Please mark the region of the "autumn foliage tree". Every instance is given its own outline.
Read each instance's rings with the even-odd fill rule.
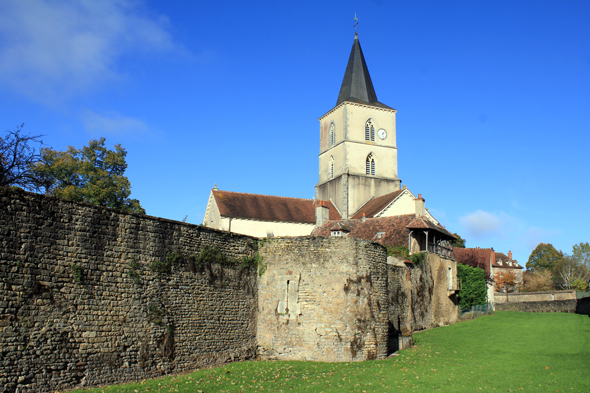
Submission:
[[[519,282],[518,277],[514,272],[510,271],[500,271],[495,274],[494,278],[495,286],[496,291],[501,292],[513,292],[518,289]]]
[[[523,273],[523,286],[521,289],[522,292],[529,292],[548,291],[554,289],[553,273],[547,269],[542,269],[535,272],[528,270]]]

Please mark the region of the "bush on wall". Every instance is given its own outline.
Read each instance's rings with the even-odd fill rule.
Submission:
[[[475,305],[482,305],[487,303],[487,291],[485,275],[485,271],[481,268],[465,265],[458,263],[457,266],[457,274],[462,283],[462,289],[459,293],[458,298],[461,309],[470,308]]]

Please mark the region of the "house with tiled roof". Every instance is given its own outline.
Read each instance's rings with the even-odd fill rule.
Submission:
[[[502,254],[504,253],[495,252],[494,261],[491,266],[492,270],[492,274],[495,280],[497,280],[498,276],[501,276],[507,273],[515,275],[516,280],[516,285],[512,289],[504,288],[495,288],[502,292],[513,290],[518,290],[523,284],[523,268],[517,261],[512,258],[512,252],[509,250],[508,255]]]
[[[309,235],[314,228],[316,221],[314,200],[310,199],[294,198],[254,194],[226,191],[222,191],[216,187],[211,190],[204,219],[203,225],[217,229],[259,237],[290,236],[302,236]],[[330,216],[339,217],[338,212],[330,202],[325,202],[325,208]]]
[[[517,261],[512,259],[512,254],[510,250],[506,256],[504,253],[495,252],[493,248],[453,248],[454,259],[459,263],[470,266],[482,268],[485,272],[486,279],[488,283],[488,287],[487,294],[489,302],[494,303],[496,287],[496,279],[498,274],[503,274],[506,272],[514,273],[518,281],[517,288],[521,286],[523,281],[522,271],[523,267],[519,265]]]
[[[333,228],[340,226],[346,227],[348,231],[348,236],[377,242],[386,246],[405,246],[411,254],[423,251],[427,251],[447,257],[452,259],[452,248],[451,244],[455,236],[434,219],[424,207],[424,198],[420,195],[416,198],[412,198],[412,205],[400,203],[401,207],[395,208],[395,201],[400,199],[401,195],[411,195],[410,191],[406,189],[378,198],[378,203],[365,205],[367,209],[362,208],[350,219],[344,219],[328,220],[312,232],[312,236],[340,236]],[[385,203],[383,199],[390,202]],[[412,207],[412,212],[408,207]],[[395,214],[390,213],[395,210]]]

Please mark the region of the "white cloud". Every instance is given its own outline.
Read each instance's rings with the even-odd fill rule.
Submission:
[[[122,78],[116,63],[122,54],[131,51],[146,53],[155,52],[183,52],[184,48],[174,43],[167,29],[168,21],[163,17],[154,18],[146,15],[138,1],[124,0],[26,0],[3,0],[0,4],[0,83],[36,101],[47,102],[80,94],[109,80]]]
[[[84,127],[91,135],[100,136],[107,134],[113,135],[132,134],[143,134],[149,131],[149,127],[143,122],[134,118],[126,117],[114,112],[109,112],[104,115],[101,115],[91,111],[84,111],[81,117]]]
[[[482,210],[477,210],[476,212],[468,214],[459,218],[461,224],[470,236],[477,238],[500,235],[506,223],[509,219],[504,213],[498,214],[486,212]]]

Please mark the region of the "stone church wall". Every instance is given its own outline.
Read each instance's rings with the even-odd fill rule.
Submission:
[[[386,257],[385,249],[380,245],[357,239],[311,237],[268,239],[261,250],[267,269],[259,279],[259,304],[257,337],[259,354],[262,358],[288,360],[345,361],[384,358],[387,354],[388,323]]]
[[[227,256],[234,259],[254,254],[252,238],[153,217],[121,213],[108,209],[7,189],[0,190],[0,392],[42,392],[68,388],[137,380],[253,356],[256,349],[256,269],[245,269],[240,265],[206,265],[201,269],[190,256],[198,253],[205,246],[216,246]],[[169,253],[177,259],[168,273],[166,257]]]

